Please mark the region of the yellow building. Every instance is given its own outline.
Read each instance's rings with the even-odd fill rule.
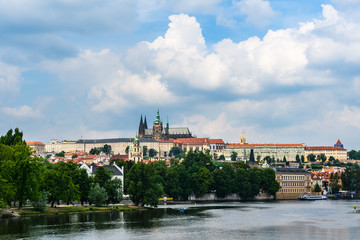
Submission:
[[[318,156],[322,154],[325,154],[327,161],[331,156],[338,160],[342,162],[346,162],[347,160],[347,150],[343,148],[343,144],[342,144],[339,139],[336,144],[333,146],[321,146],[305,147],[305,153],[306,161],[308,161],[307,156],[311,154]]]
[[[29,141],[25,143],[30,147],[30,148],[34,150],[36,155],[37,155],[41,154],[45,152],[45,144],[41,143],[43,142],[35,141]]]
[[[275,168],[276,175],[276,179],[280,185],[280,189],[276,194],[276,199],[298,199],[299,196],[307,192],[311,192],[311,173],[298,168]]]
[[[61,142],[61,151],[68,152],[76,152],[76,141],[69,141],[65,140]]]

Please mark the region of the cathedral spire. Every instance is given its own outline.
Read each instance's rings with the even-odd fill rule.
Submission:
[[[139,130],[138,131],[140,135],[143,134],[144,130],[144,125],[142,115],[141,113],[141,117],[139,126]]]
[[[144,123],[144,129],[148,129],[146,117],[146,116],[145,114]]]

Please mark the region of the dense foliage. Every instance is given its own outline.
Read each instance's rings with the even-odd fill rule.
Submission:
[[[35,208],[41,211],[44,209],[44,203],[49,203],[53,206],[60,202],[68,204],[74,201],[89,202],[89,194],[91,189],[94,184],[98,184],[106,193],[108,197],[106,203],[119,203],[122,199],[122,182],[118,179],[112,179],[112,172],[106,172],[100,166],[94,177],[89,176],[85,169],[81,169],[79,165],[72,162],[61,162],[54,164],[49,163],[48,161],[34,156],[32,151],[22,139],[22,133],[17,129],[14,131],[10,130],[5,136],[0,137],[0,208],[13,204],[17,204],[20,210],[28,200],[29,200]]]

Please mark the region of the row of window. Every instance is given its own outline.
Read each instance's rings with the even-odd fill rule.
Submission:
[[[301,175],[303,176],[299,175],[301,176],[297,175],[287,176],[288,175],[283,175],[282,178],[283,181],[288,181],[299,180],[303,180],[301,181],[305,180],[305,176]]]
[[[303,193],[306,191],[303,189],[280,189],[279,192],[282,193]]]
[[[286,186],[286,187],[290,186],[297,187],[301,186],[305,186],[305,182],[284,182],[283,181],[282,186]]]

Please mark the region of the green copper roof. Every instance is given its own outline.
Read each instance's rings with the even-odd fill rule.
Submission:
[[[135,144],[139,143],[139,141],[137,133],[136,134],[134,141],[134,145]]]
[[[154,123],[157,124],[163,123],[162,122],[160,119],[159,108],[157,111],[156,121],[155,119]]]

